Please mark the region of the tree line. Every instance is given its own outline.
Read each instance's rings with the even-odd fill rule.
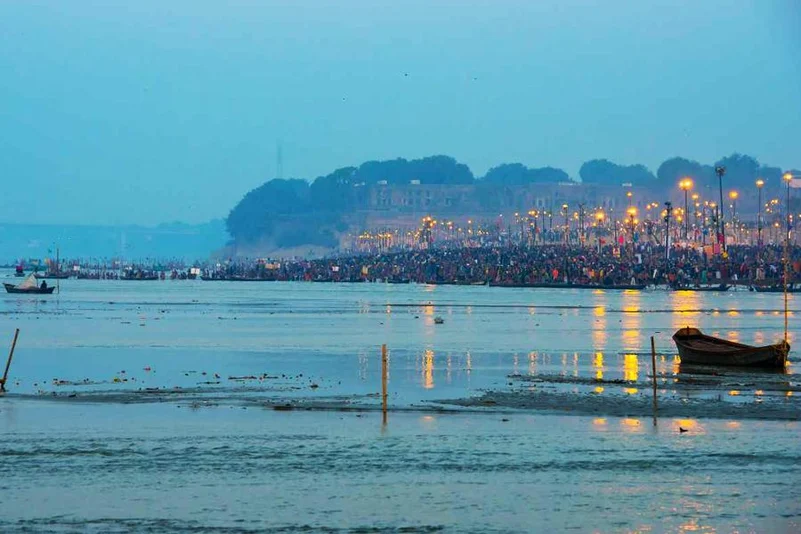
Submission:
[[[227,230],[237,243],[269,242],[272,247],[287,247],[301,244],[310,245],[335,246],[337,234],[346,228],[342,217],[360,200],[357,193],[380,183],[391,185],[409,184],[413,179],[424,185],[476,185],[480,195],[498,187],[534,184],[551,184],[573,181],[564,170],[552,167],[530,168],[520,163],[506,163],[490,168],[483,177],[476,177],[468,166],[448,156],[439,155],[414,160],[398,159],[383,161],[368,161],[357,167],[344,167],[310,182],[302,179],[274,179],[247,193],[231,211],[226,220]],[[755,157],[735,153],[708,165],[681,157],[673,157],[663,162],[654,173],[643,165],[620,165],[605,159],[596,159],[585,162],[578,172],[582,183],[614,185],[630,184],[634,187],[670,190],[683,177],[692,177],[698,189],[717,186],[716,166],[726,166],[725,187],[747,190],[760,177],[769,185],[781,183],[782,168],[761,164]],[[791,171],[800,176],[801,171]]]

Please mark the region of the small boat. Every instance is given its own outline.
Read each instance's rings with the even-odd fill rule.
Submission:
[[[715,285],[706,285],[702,286],[700,285],[678,286],[673,288],[674,291],[689,291],[712,292],[724,292],[729,290],[731,286],[727,284],[722,284]]]
[[[765,293],[784,293],[784,287],[780,285],[772,286],[760,286],[754,285],[750,288],[756,292]],[[790,285],[788,285],[787,289],[787,293],[801,293],[801,287]]]
[[[67,279],[70,277],[70,273],[52,272],[48,272],[42,273],[34,273],[35,277],[40,280],[45,279]]]
[[[434,323],[437,324],[442,324],[444,323],[444,319],[440,316],[436,316],[434,319]]]
[[[51,294],[55,291],[55,286],[39,286],[36,278],[33,274],[29,274],[21,283],[17,285],[6,283],[3,284],[7,292],[7,293],[18,294]]]
[[[784,341],[774,345],[757,347],[734,342],[703,334],[698,328],[686,327],[677,331],[673,337],[683,364],[784,368],[786,364],[790,346]]]

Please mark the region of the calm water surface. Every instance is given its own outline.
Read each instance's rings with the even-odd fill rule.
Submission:
[[[386,428],[373,412],[282,412],[222,403],[212,405],[61,402],[50,397],[104,391],[137,391],[141,388],[202,388],[211,392],[244,389],[268,396],[331,399],[374,398],[380,387],[380,344],[389,345],[391,405],[407,407],[509,387],[509,375],[535,376],[556,387],[585,394],[587,378],[626,382],[606,388],[602,395],[645,395],[650,378],[650,335],[656,338],[659,377],[667,381],[679,373],[671,333],[686,324],[745,343],[770,343],[782,337],[781,296],[738,291],[725,294],[527,290],[479,287],[360,284],[65,281],[61,282],[61,295],[45,298],[5,296],[0,300],[0,331],[9,338],[17,326],[22,331],[11,375],[11,394],[0,400],[0,487],[2,531],[180,531],[341,530],[410,528],[487,532],[575,529],[579,531],[723,531],[798,532],[801,528],[801,450],[798,422],[728,420],[691,417],[661,421],[655,430],[650,419],[572,416],[534,413],[392,413]],[[795,402],[791,389],[800,382],[793,365],[774,391],[752,388],[749,374],[729,377],[723,395],[730,403]],[[797,332],[798,298],[792,300],[791,335]],[[702,395],[677,388],[676,395]]]

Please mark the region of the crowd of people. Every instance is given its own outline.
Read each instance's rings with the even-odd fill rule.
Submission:
[[[600,249],[565,245],[520,246],[429,249],[382,254],[358,255],[311,260],[232,262],[205,271],[205,279],[260,280],[287,280],[321,282],[363,282],[518,285],[574,284],[606,286],[627,285],[670,285],[678,287],[730,283],[776,285],[781,283],[783,275],[783,249],[779,247],[730,246],[725,254],[707,254],[697,249],[672,248],[668,257],[664,248],[649,243],[620,248],[609,246]],[[792,247],[789,268],[791,281],[798,279],[801,272],[801,250]]]
[[[651,243],[636,244],[620,247],[609,245],[599,247],[559,244],[530,245],[512,244],[475,247],[450,247],[368,254],[352,254],[312,260],[298,259],[285,260],[239,259],[210,264],[155,266],[151,265],[105,266],[95,269],[75,268],[63,264],[61,271],[79,278],[137,280],[182,280],[200,278],[206,280],[348,282],[427,283],[431,284],[524,286],[539,285],[582,285],[596,287],[667,285],[675,287],[711,286],[718,284],[733,284],[777,286],[784,281],[784,248],[777,246],[732,245],[723,253],[710,254],[707,249],[673,247],[667,255],[665,248]],[[801,279],[801,247],[789,247],[789,282],[796,283]]]

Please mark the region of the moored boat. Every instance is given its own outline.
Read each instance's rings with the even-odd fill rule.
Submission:
[[[776,286],[762,286],[754,285],[751,286],[752,290],[762,293],[782,293],[785,291],[784,287],[780,285]],[[798,286],[788,285],[787,289],[787,293],[801,293],[801,287]]]
[[[689,291],[712,292],[724,292],[729,290],[731,286],[727,284],[722,283],[715,285],[699,285],[677,286],[672,289],[678,291]]]
[[[686,327],[680,329],[672,336],[677,347],[682,364],[729,366],[761,367],[784,368],[786,364],[790,347],[785,341],[772,345],[757,347],[743,344],[703,334],[698,328]]]

